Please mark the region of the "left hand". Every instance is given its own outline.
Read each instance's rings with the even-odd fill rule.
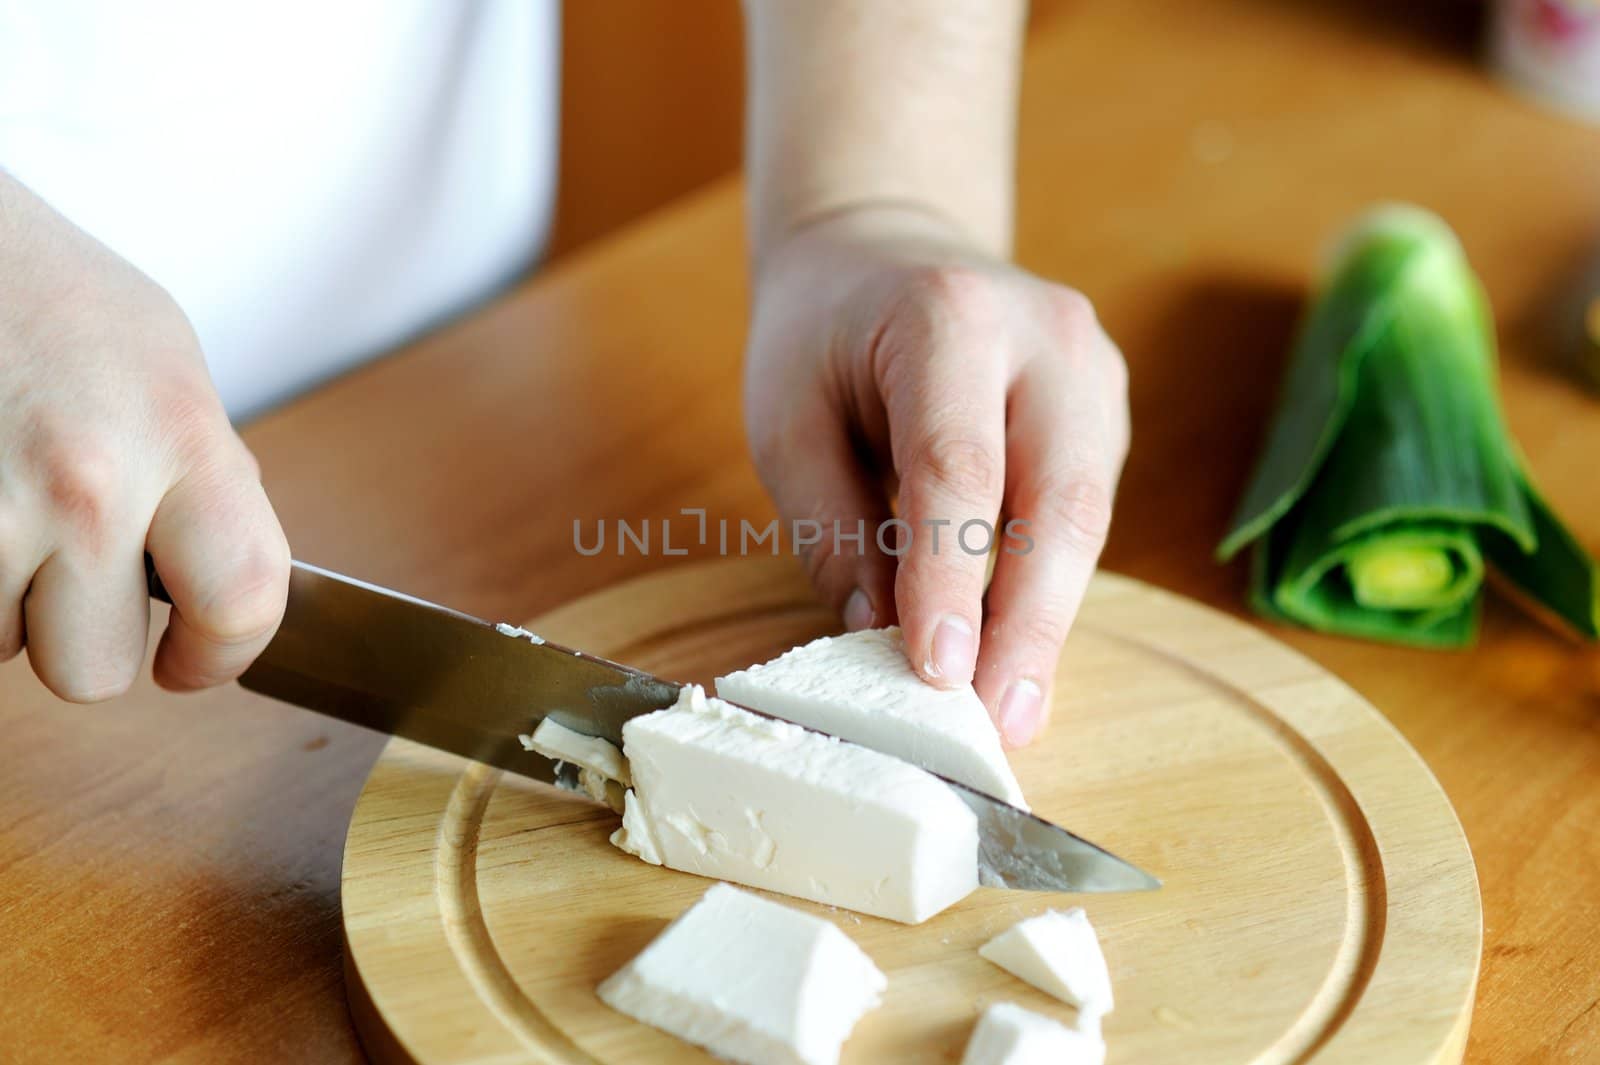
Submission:
[[[1113,495],[1129,445],[1126,366],[1083,295],[971,249],[951,227],[912,208],[874,207],[831,215],[787,236],[760,264],[746,370],[746,427],[758,471],[786,521],[811,518],[824,532],[807,559],[819,593],[856,629],[900,622],[912,666],[929,682],[946,688],[973,682],[1009,746],[1026,745],[1044,726],[1055,664],[1108,532]],[[887,495],[898,482],[898,516],[911,526],[910,544],[898,559],[878,549],[875,532],[892,515]],[[1001,543],[984,610],[987,540],[980,525],[969,528],[965,547],[956,540],[964,522],[985,521]],[[865,543],[834,543],[834,522],[848,535],[865,521]],[[1012,529],[1032,542],[1004,535],[1007,521],[1025,521]]]

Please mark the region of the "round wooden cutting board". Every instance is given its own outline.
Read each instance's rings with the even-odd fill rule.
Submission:
[[[1117,1007],[1104,1023],[1110,1063],[1459,1062],[1464,1048],[1481,948],[1481,917],[1474,865],[1456,817],[1428,769],[1385,719],[1340,681],[1248,625],[1123,577],[1098,576],[1059,668],[1052,729],[1012,761],[1034,808],[1163,878],[1160,892],[1076,897],[983,889],[915,928],[790,899],[786,903],[835,921],[889,976],[884,1004],[861,1021],[843,1052],[849,1063],[957,1063],[977,1015],[992,1000],[1011,1000],[1070,1023],[1072,1011],[978,957],[977,947],[1016,921],[1055,906],[1085,905],[1100,935],[1113,977]],[[646,865],[608,845],[616,816],[573,795],[395,740],[374,769],[352,818],[342,872],[347,981],[354,1017],[375,1060],[427,1063],[709,1063],[710,1055],[609,1010],[594,989],[699,897],[710,881]],[[837,628],[790,559],[688,564],[587,597],[530,623],[542,635],[674,678],[702,683]]]

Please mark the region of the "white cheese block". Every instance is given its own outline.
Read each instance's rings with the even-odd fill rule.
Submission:
[[[663,865],[664,861],[655,840],[654,834],[643,813],[643,805],[634,790],[625,792],[622,824],[609,838],[612,844],[652,865]]]
[[[861,1016],[879,1004],[887,980],[863,951],[832,923],[720,883],[670,925],[635,958],[599,986],[599,997],[614,1009],[728,1059],[750,1065],[836,1065],[842,1045]]]
[[[1079,1008],[1081,1014],[1097,1016],[1112,1011],[1114,1002],[1108,969],[1100,945],[1083,909],[1077,907],[1067,911],[1052,911],[1021,921],[980,947],[980,955],[1043,991]]]
[[[969,894],[977,885],[977,825],[971,810],[944,783],[905,762],[711,699],[698,686],[686,686],[674,707],[630,720],[623,728],[624,748],[635,786],[627,798],[623,825],[611,841],[642,858],[694,874],[725,879],[908,923],[919,923]]]
[[[907,659],[898,626],[817,639],[765,663],[716,679],[719,696],[895,756],[1026,809],[1023,793],[1007,761],[993,722],[971,685],[949,690],[934,688],[916,675]]]
[[[1106,1051],[1103,1041],[1094,1033],[1073,1030],[1055,1021],[1011,1003],[996,1003],[987,1008],[974,1030],[962,1059],[962,1065],[1103,1065]]]

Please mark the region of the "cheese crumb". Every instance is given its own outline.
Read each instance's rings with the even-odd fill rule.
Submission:
[[[545,643],[544,639],[536,634],[519,626],[514,626],[503,622],[494,624],[496,631],[509,637],[525,639],[532,643],[537,645]]]

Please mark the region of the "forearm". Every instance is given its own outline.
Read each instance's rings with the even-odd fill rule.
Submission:
[[[1011,244],[1016,95],[1026,3],[1017,0],[745,0],[749,81],[746,160],[752,253],[757,264],[788,234],[820,218],[865,205],[901,205],[936,216],[979,250],[1004,256]]]

